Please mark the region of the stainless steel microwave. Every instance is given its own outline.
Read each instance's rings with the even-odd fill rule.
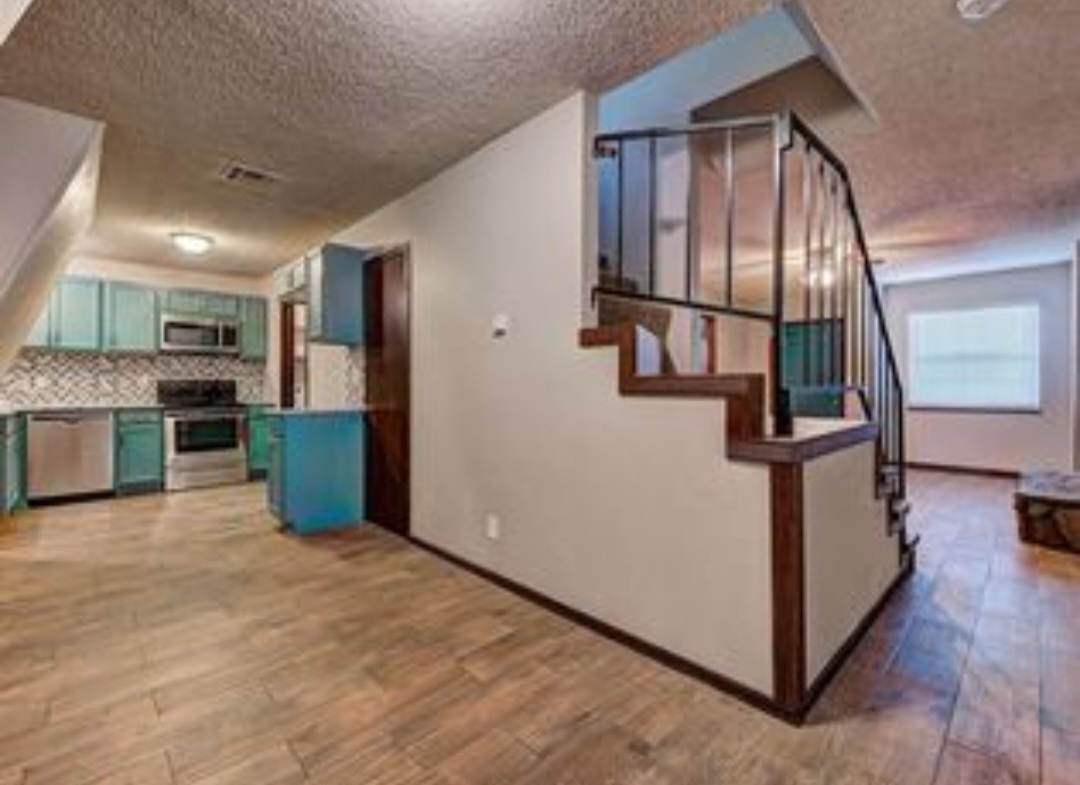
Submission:
[[[240,332],[238,323],[234,320],[196,317],[171,314],[161,314],[159,347],[162,352],[183,353],[218,354],[234,355],[240,352]]]

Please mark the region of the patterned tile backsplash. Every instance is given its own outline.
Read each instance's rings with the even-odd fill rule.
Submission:
[[[24,350],[6,374],[0,377],[0,407],[24,408],[59,406],[103,406],[152,405],[156,403],[156,382],[161,379],[236,379],[238,386],[238,396],[243,403],[258,403],[267,400],[265,364],[224,357],[184,355],[122,355],[87,353],[66,353],[32,350]]]

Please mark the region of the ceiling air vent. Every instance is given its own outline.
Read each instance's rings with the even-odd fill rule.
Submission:
[[[257,190],[265,190],[271,188],[281,181],[279,176],[265,170],[261,170],[235,161],[231,161],[225,164],[219,171],[218,176],[223,182]]]

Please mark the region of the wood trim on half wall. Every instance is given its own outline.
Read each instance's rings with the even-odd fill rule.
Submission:
[[[803,464],[772,464],[770,468],[771,484],[771,548],[774,699],[786,715],[801,717],[806,699],[806,624],[805,591],[804,502]]]

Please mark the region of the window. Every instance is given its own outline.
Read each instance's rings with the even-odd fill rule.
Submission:
[[[913,406],[952,408],[1019,410],[1036,410],[1040,407],[1039,306],[1034,304],[1020,304],[982,309],[910,314],[908,324],[910,398]]]

